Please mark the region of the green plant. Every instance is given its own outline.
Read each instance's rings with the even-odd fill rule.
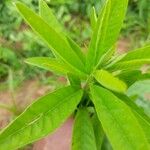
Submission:
[[[137,81],[149,78],[149,73],[142,74],[139,68],[146,63],[150,65],[150,46],[146,46],[144,47],[119,56],[115,56],[115,44],[121,28],[125,14],[128,2],[128,0],[107,0],[104,4],[98,16],[95,12],[94,7],[91,13],[91,24],[93,32],[87,55],[83,54],[80,47],[70,38],[67,35],[59,24],[49,7],[41,0],[40,3],[40,15],[35,14],[33,11],[20,2],[16,3],[16,7],[27,22],[38,35],[46,42],[53,52],[56,58],[42,57],[30,58],[26,60],[27,63],[59,73],[67,75],[69,82],[68,86],[47,94],[33,103],[18,117],[7,127],[0,133],[0,149],[10,150],[11,149],[16,149],[41,138],[52,132],[57,128],[75,111],[75,120],[73,132],[72,145],[72,150],[86,149],[93,150],[100,149],[105,135],[107,136],[112,146],[116,150],[149,150],[150,135],[150,119],[126,94],[127,88]]]

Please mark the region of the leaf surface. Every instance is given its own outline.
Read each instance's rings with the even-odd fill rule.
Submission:
[[[40,0],[40,15],[49,25],[50,26],[56,30],[54,31],[56,31],[60,34],[61,34],[64,40],[66,40],[66,42],[68,42],[72,49],[78,56],[82,62],[83,63],[85,63],[85,57],[81,50],[81,49],[72,39],[68,37],[65,30],[61,25],[55,16],[52,11],[46,3],[47,2],[45,2],[42,0]]]
[[[103,88],[95,85],[91,86],[91,97],[95,106],[99,119],[100,120],[104,130],[112,145],[115,150],[140,150],[144,149],[145,150],[149,150],[149,145],[145,135],[142,128],[139,123],[137,119],[132,112],[128,106],[112,93],[106,89]]]
[[[101,58],[103,54],[107,52],[115,43],[117,39],[123,22],[127,7],[128,1],[129,0],[106,0],[106,1],[103,8],[102,7],[102,12],[100,9],[100,14],[99,14],[97,22],[90,44],[87,56],[87,70],[89,71],[93,69],[93,67],[98,65]]]
[[[112,70],[118,70],[116,69],[125,70],[134,70],[139,69],[142,65],[146,64],[150,64],[150,46],[146,46],[141,48],[140,48],[136,50],[133,50],[123,55],[125,56],[121,57],[123,58],[121,59],[109,67],[108,68]]]
[[[104,138],[104,132],[102,128],[102,126],[97,116],[97,114],[94,114],[92,117],[92,121],[95,137],[97,148],[97,150],[100,150],[101,149]]]
[[[139,70],[135,70],[131,71],[124,71],[118,75],[116,76],[118,77],[122,80],[126,82],[128,86],[129,87],[137,81],[146,80],[146,79],[150,79],[150,73],[143,73]]]
[[[89,117],[89,115],[86,109],[82,108],[77,112],[77,114],[75,120],[73,131],[72,144],[72,150],[97,150],[96,145],[94,134],[94,132],[91,121]]]
[[[75,109],[81,99],[83,93],[82,90],[77,90],[69,86],[58,90],[52,93],[50,93],[40,98],[32,104],[18,117],[7,127],[0,133],[0,149],[9,150],[13,150],[21,147],[25,145],[33,142],[47,135],[52,132],[62,124],[71,114]]]
[[[150,144],[150,135],[149,137],[150,133],[150,118],[145,114],[144,110],[136,105],[130,98],[125,95],[120,94],[122,95],[117,94],[117,95],[120,99],[121,100],[129,106],[134,114],[137,118],[139,122],[139,123],[143,129],[143,131],[144,131],[147,138]]]
[[[92,7],[90,15],[90,19],[92,30],[94,30],[96,26],[97,20],[97,16],[96,12],[95,7]]]
[[[73,70],[64,64],[66,63],[61,62],[58,60],[54,58],[44,57],[31,57],[33,58],[29,58],[25,60],[25,62],[31,65],[39,67],[47,70],[56,72],[64,74],[66,74],[70,72],[73,72]]]
[[[77,70],[83,72],[84,72],[85,68],[84,65],[80,59],[72,49],[66,40],[64,40],[63,36],[55,31],[52,27],[47,24],[40,16],[36,15],[33,11],[23,4],[19,2],[17,2],[16,5],[17,8],[21,14],[27,22],[38,35],[45,41],[54,53],[54,54],[58,56],[66,63],[71,66],[77,71]]]
[[[118,78],[113,76],[112,74],[105,70],[97,70],[94,75],[95,79],[102,85],[107,88],[114,91],[122,93],[126,92],[127,88],[127,86],[123,81]]]

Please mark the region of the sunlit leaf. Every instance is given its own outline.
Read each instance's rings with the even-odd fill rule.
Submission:
[[[78,110],[75,120],[73,132],[72,143],[72,150],[97,150],[96,145],[94,134],[94,132],[92,124],[88,113],[86,109],[82,109],[82,108]]]
[[[91,97],[95,106],[99,119],[100,120],[104,130],[112,145],[115,150],[138,150],[140,149],[149,150],[149,145],[143,130],[138,121],[129,107],[117,97],[112,93],[106,89],[103,88],[99,86],[94,85],[92,86],[91,87]]]
[[[80,101],[82,96],[82,90],[78,90],[74,89],[71,87],[67,87],[58,90],[52,93],[50,93],[40,98],[32,104],[18,117],[7,127],[0,133],[0,149],[7,150],[11,150],[16,149],[25,145],[29,143],[31,143],[43,137],[52,132],[62,124],[71,114],[73,112]]]
[[[122,93],[126,92],[127,88],[126,82],[125,84],[122,80],[121,80],[118,78],[113,76],[112,74],[105,70],[97,70],[94,75],[95,79],[102,85],[107,88],[114,91]]]

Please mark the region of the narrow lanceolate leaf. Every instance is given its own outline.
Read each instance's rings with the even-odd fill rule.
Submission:
[[[47,70],[52,71],[63,74],[66,74],[70,72],[73,72],[73,70],[70,70],[72,69],[65,64],[66,63],[61,62],[58,60],[54,58],[44,57],[32,57],[34,58],[29,58],[25,60],[25,62],[31,65],[39,67]]]
[[[83,63],[85,63],[85,57],[81,50],[81,49],[71,38],[67,37],[65,30],[58,21],[57,19],[50,8],[49,7],[43,0],[40,0],[40,15],[44,20],[45,21],[47,22],[49,26],[55,29],[55,31],[59,33],[60,35],[61,33],[62,38],[68,42],[72,49],[78,56]]]
[[[101,149],[104,138],[104,132],[102,128],[101,124],[97,116],[97,114],[94,114],[92,117],[92,121],[94,132],[96,142],[97,150],[100,150]]]
[[[125,84],[122,80],[121,80],[118,78],[113,76],[112,74],[105,70],[97,70],[94,75],[95,79],[103,86],[113,91],[120,92],[118,93],[122,93],[126,92],[127,88],[126,82]]]
[[[50,8],[49,7],[44,0],[40,0],[39,3],[39,7],[40,15],[49,25],[50,26],[54,28],[58,33],[62,33],[63,35],[64,31],[63,33],[64,30],[62,26],[60,24]]]
[[[85,68],[84,65],[80,59],[72,49],[68,43],[64,39],[61,35],[61,34],[58,33],[50,26],[40,17],[37,15],[31,10],[26,6],[23,4],[19,2],[15,4],[17,5],[16,6],[19,11],[24,18],[36,33],[45,41],[54,53],[54,54],[58,56],[66,63],[71,66],[77,71],[77,70],[83,72],[84,72]]]
[[[92,30],[94,30],[96,26],[97,20],[97,16],[96,12],[95,7],[92,7],[90,15],[90,19]]]
[[[126,54],[120,61],[121,62],[135,60],[142,59],[140,60],[146,59],[150,59],[150,46],[145,46],[147,47],[143,47],[139,49],[131,51],[127,53]]]
[[[150,59],[136,59],[138,60],[133,60],[121,62],[119,62],[109,67],[107,67],[108,70],[113,71],[119,70],[126,71],[136,70],[141,69],[142,66],[146,64],[150,64]]]
[[[143,130],[138,121],[129,107],[117,97],[112,93],[106,89],[104,89],[104,88],[95,85],[91,86],[91,97],[95,106],[99,119],[100,120],[104,130],[112,145],[115,150],[140,150],[144,149],[145,150],[149,150],[149,145]]]
[[[150,133],[150,119],[145,113],[143,109],[139,107],[129,98],[125,95],[120,94],[116,94],[120,99],[121,100],[129,106],[134,114],[137,118],[139,122],[139,123],[143,129],[143,130],[145,133],[146,137],[150,144],[150,135],[149,137]]]
[[[145,79],[150,79],[150,73],[143,73],[139,70],[135,70],[131,71],[125,71],[124,73],[124,71],[117,76],[118,77],[122,80],[125,81],[128,86],[128,87],[135,83],[136,81],[147,80]]]
[[[115,69],[119,69],[124,70],[131,69],[131,70],[140,68],[142,65],[146,64],[150,64],[150,46],[147,46],[136,50],[131,51],[125,54],[123,58],[122,56],[122,60],[121,58],[117,63],[115,63],[108,68],[113,70]]]
[[[88,113],[86,109],[81,108],[77,113],[77,116],[76,116],[74,125],[72,141],[72,150],[97,150],[96,145],[94,134],[94,132],[90,118]]]
[[[25,145],[29,143],[31,143],[45,136],[53,131],[61,125],[70,115],[75,109],[77,105],[81,99],[82,95],[82,90],[76,90],[71,87],[67,87],[58,90],[52,93],[46,95],[40,98],[32,104],[18,117],[7,127],[0,133],[0,149],[7,150],[14,150]]]
[[[129,0],[107,0],[104,6],[102,11],[100,11],[100,12],[95,29],[91,40],[87,57],[87,70],[90,71],[95,65],[99,64],[100,59],[103,54],[105,53],[113,46],[117,39],[123,22],[127,7],[128,1]],[[119,14],[118,12],[119,9]]]

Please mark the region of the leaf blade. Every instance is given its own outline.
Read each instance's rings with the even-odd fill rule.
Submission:
[[[33,12],[33,11],[23,4],[19,2],[17,2],[16,5],[17,8],[20,13],[26,21],[37,34],[45,41],[54,53],[56,55],[57,55],[65,62],[69,65],[73,67],[76,71],[84,72],[84,65],[79,58],[71,48],[68,43],[64,40],[63,36],[58,33],[51,27],[40,17]]]
[[[89,115],[86,109],[82,108],[77,112],[77,115],[75,119],[75,122],[73,130],[72,145],[72,150],[96,150],[96,145],[95,141],[94,132],[91,121],[89,117]]]
[[[94,75],[95,79],[102,85],[107,88],[114,91],[122,93],[126,92],[127,88],[126,82],[125,84],[122,80],[121,80],[118,78],[113,76],[112,74],[105,70],[101,69],[102,70],[97,70]]]
[[[114,149],[118,150],[122,149],[123,150],[131,150],[135,149],[136,150],[143,149],[147,150],[149,149],[149,145],[147,141],[143,131],[136,118],[132,113],[132,112],[127,105],[122,102],[115,96],[109,91],[101,87],[94,85],[91,88],[91,93],[92,99],[96,108],[97,113],[100,120],[102,124],[103,128],[109,139]]]
[[[40,98],[31,105],[16,119],[6,128],[0,133],[0,148],[7,150],[14,149],[16,149],[43,137],[57,128],[64,122],[75,109],[81,98],[83,93],[82,90],[76,90],[73,88],[69,86],[70,87],[63,88],[56,91],[45,96]],[[62,99],[62,101],[59,100]],[[61,108],[63,107],[64,109]]]
[[[101,56],[109,50],[115,43],[117,39],[123,22],[127,8],[128,0],[121,0],[123,1],[117,0],[107,0],[105,3],[105,4],[102,11],[100,11],[96,27],[91,40],[87,57],[87,70],[89,70],[93,69],[93,67],[98,65],[100,61]],[[94,60],[94,63],[91,63],[91,60]],[[118,14],[118,10],[120,10],[119,12]]]

